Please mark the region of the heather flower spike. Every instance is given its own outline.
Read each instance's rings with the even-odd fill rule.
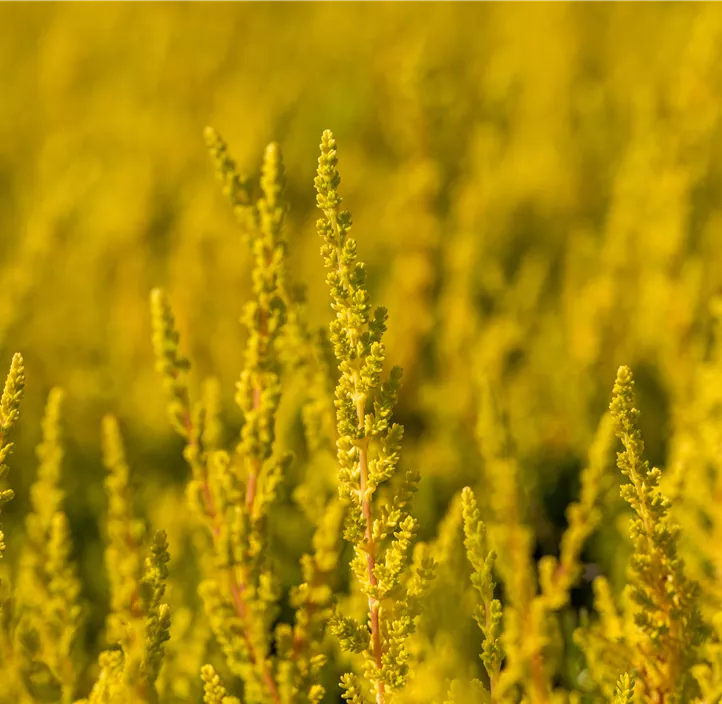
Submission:
[[[355,547],[351,570],[368,602],[368,622],[360,622],[348,616],[337,614],[332,621],[332,629],[346,651],[363,654],[363,676],[377,704],[389,702],[393,692],[402,688],[407,681],[412,656],[404,643],[415,629],[421,598],[434,574],[433,560],[423,557],[418,564],[410,565],[410,548],[418,528],[417,520],[409,513],[409,504],[418,482],[417,472],[397,470],[403,428],[391,420],[401,380],[401,369],[395,366],[383,381],[385,354],[383,339],[387,316],[385,308],[372,308],[366,284],[365,266],[357,260],[357,243],[350,235],[351,215],[340,207],[338,160],[334,135],[328,130],[322,135],[316,180],[317,205],[324,215],[316,224],[323,243],[321,251],[327,270],[327,280],[336,317],[330,325],[331,339],[340,372],[336,395],[340,497],[348,507],[344,537]],[[345,700],[355,703],[365,702],[365,686],[357,675],[349,672],[341,680]],[[396,587],[400,584],[408,585],[399,597]]]
[[[31,511],[26,518],[27,543],[21,555],[18,605],[20,616],[18,635],[27,646],[24,654],[34,669],[41,665],[48,670],[43,687],[56,686],[59,701],[72,702],[78,674],[74,648],[82,621],[82,609],[80,605],[81,588],[71,556],[72,550],[68,520],[63,508],[65,494],[61,487],[61,472],[64,453],[61,422],[64,392],[57,387],[49,393],[42,425],[42,439],[36,450],[39,463],[36,479],[30,490]],[[27,679],[26,686],[31,689],[35,686],[32,679]]]
[[[621,494],[636,513],[629,526],[634,549],[630,562],[629,596],[638,607],[634,622],[643,635],[642,646],[644,657],[637,665],[637,678],[647,698],[660,701],[688,702],[695,687],[690,670],[698,658],[699,646],[705,638],[697,603],[698,587],[684,575],[684,564],[678,553],[679,530],[670,517],[671,502],[660,489],[661,470],[650,467],[644,456],[644,445],[638,425],[639,412],[636,407],[633,376],[629,367],[621,366],[617,374],[610,410],[615,422],[615,433],[625,449],[617,455],[617,465],[629,482],[622,486]]]
[[[613,704],[632,704],[635,700],[634,690],[635,688],[635,678],[628,674],[623,674],[620,678],[617,684],[615,695],[613,700]]]
[[[24,391],[25,379],[23,359],[17,352],[13,357],[0,400],[0,509],[15,496],[13,490],[3,486],[10,469],[5,462],[12,451],[13,445],[8,439],[19,416],[19,407]],[[0,528],[0,560],[5,550],[4,534]]]
[[[699,588],[685,574],[684,562],[679,555],[679,529],[671,517],[671,501],[660,489],[661,471],[650,466],[644,455],[644,443],[638,425],[640,413],[636,406],[635,385],[631,370],[623,365],[617,373],[610,410],[616,436],[624,448],[617,454],[617,466],[628,481],[621,489],[621,495],[634,511],[629,527],[633,550],[628,567],[628,581],[623,612],[619,613],[606,580],[600,577],[595,582],[595,607],[600,616],[599,622],[577,632],[577,642],[585,651],[592,676],[610,697],[614,688],[612,668],[626,661],[634,666],[636,690],[623,677],[616,689],[615,701],[633,701],[635,690],[644,701],[676,703],[698,701],[703,648],[709,630],[702,620],[698,604]]]
[[[85,704],[101,704],[105,702],[120,704],[158,704],[159,698],[157,683],[165,652],[165,643],[170,639],[171,611],[165,600],[169,559],[168,543],[165,531],[159,530],[148,541],[144,522],[135,517],[131,475],[118,422],[115,417],[108,415],[102,419],[101,432],[103,460],[107,472],[105,487],[108,500],[106,566],[110,581],[110,612],[106,621],[106,642],[109,647],[101,653],[98,662],[100,674]]]
[[[201,674],[204,684],[204,704],[241,704],[239,699],[228,694],[222,683],[220,678],[211,665],[206,665],[201,669]]]
[[[281,395],[275,349],[276,341],[285,321],[285,305],[277,293],[282,276],[285,247],[280,235],[286,205],[279,199],[283,188],[283,168],[278,147],[271,144],[265,153],[261,182],[262,195],[254,207],[248,235],[255,260],[253,279],[254,298],[248,305],[242,318],[249,332],[243,369],[235,396],[244,418],[240,439],[233,454],[212,447],[211,437],[220,435],[218,429],[207,430],[206,421],[218,413],[206,405],[212,396],[192,407],[186,372],[190,366],[178,351],[179,338],[166,294],[156,289],[151,296],[153,337],[158,369],[162,374],[168,394],[171,422],[187,443],[184,454],[193,472],[188,496],[211,535],[216,556],[215,567],[199,588],[212,628],[232,671],[245,681],[247,703],[280,702],[279,687],[270,659],[269,627],[275,616],[278,595],[275,577],[266,557],[266,516],[289,457],[275,454],[274,418]],[[209,129],[207,136],[212,155],[218,163],[225,190],[239,208],[251,198],[242,188],[224,143]]]
[[[498,683],[503,657],[503,651],[501,642],[502,610],[501,602],[494,597],[495,583],[493,575],[494,564],[496,557],[494,550],[487,547],[486,528],[481,519],[476,499],[471,489],[467,487],[462,491],[462,505],[464,532],[465,537],[464,544],[473,570],[472,583],[480,595],[481,603],[475,615],[476,620],[483,634],[484,638],[481,658],[488,675],[490,684],[489,691],[493,699]]]

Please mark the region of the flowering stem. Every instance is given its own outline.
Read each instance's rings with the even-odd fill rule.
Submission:
[[[538,651],[533,655],[531,663],[532,675],[532,679],[535,692],[535,697],[534,701],[538,703],[543,703],[547,702],[548,696],[548,688],[546,683],[546,679],[544,671],[544,663],[542,653]]]

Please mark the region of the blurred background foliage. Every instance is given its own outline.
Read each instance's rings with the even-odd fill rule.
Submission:
[[[169,291],[197,384],[210,375],[221,380],[229,439],[239,421],[232,400],[244,342],[238,316],[248,295],[250,258],[213,174],[201,133],[208,123],[222,131],[241,169],[256,175],[264,145],[273,139],[282,145],[287,166],[290,258],[295,280],[307,284],[309,320],[319,329],[331,319],[318,240],[313,182],[320,131],[329,126],[338,138],[345,204],[351,209],[374,300],[389,306],[388,358],[406,369],[398,416],[407,429],[403,462],[417,464],[423,477],[416,510],[425,540],[433,538],[453,496],[464,484],[482,485],[483,467],[476,436],[479,389],[489,382],[501,392],[539,554],[555,552],[567,503],[575,497],[580,469],[621,362],[635,368],[650,460],[666,464],[672,431],[691,414],[698,368],[710,342],[710,303],[722,290],[722,134],[720,126],[722,8],[712,3],[635,4],[305,3],[11,4],[0,6],[0,358],[5,369],[15,349],[25,355],[28,384],[11,479],[19,497],[5,513],[10,555],[20,538],[44,398],[55,384],[66,389],[68,509],[90,606],[89,642],[98,638],[107,590],[98,520],[105,509],[99,443],[100,417],[110,411],[120,417],[145,510],[154,526],[168,528],[177,581],[186,582],[183,487],[188,477],[179,441],[168,426],[150,341],[148,291],[159,284]],[[279,436],[296,455],[283,510],[275,524],[280,554],[297,555],[310,541],[310,525],[288,497],[305,474],[297,379],[287,379]],[[438,671],[478,670],[478,636],[457,602],[432,602],[454,638],[468,640],[467,659],[437,657]],[[586,556],[605,573],[621,575],[626,546],[615,520],[608,520]],[[419,684],[432,696],[435,676],[419,671]],[[292,560],[285,580],[299,579]]]

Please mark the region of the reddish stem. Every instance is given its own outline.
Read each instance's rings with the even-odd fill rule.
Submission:
[[[262,680],[267,686],[272,699],[275,704],[280,704],[281,701],[277,686],[265,660],[258,657],[251,639],[245,625],[247,609],[243,596],[245,585],[237,580],[233,570],[229,571],[231,597],[234,607],[239,617],[244,624],[243,636],[248,652],[251,664],[260,666]],[[220,532],[220,528],[212,492],[208,481],[207,472],[204,471],[202,486],[205,513],[208,518],[214,541],[218,539]],[[185,409],[183,420],[188,439],[191,446],[195,446],[192,421],[189,412]]]
[[[532,660],[532,679],[536,694],[535,701],[538,702],[546,702],[549,694],[544,671],[544,661],[541,652],[534,653]]]

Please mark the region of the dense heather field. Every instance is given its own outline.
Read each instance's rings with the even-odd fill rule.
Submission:
[[[0,704],[35,702],[265,704],[336,702],[391,704],[717,703],[722,700],[722,59],[722,8],[715,4],[299,4],[16,4],[0,6],[0,366],[10,370],[0,405]]]

